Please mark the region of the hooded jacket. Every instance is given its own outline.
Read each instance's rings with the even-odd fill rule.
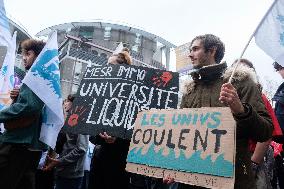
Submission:
[[[255,181],[255,177],[253,174],[251,166],[251,155],[248,149],[248,143],[249,139],[260,142],[263,142],[271,138],[273,128],[270,116],[267,112],[261,98],[261,94],[256,84],[256,77],[252,70],[241,65],[237,70],[232,80],[232,84],[236,89],[240,99],[246,109],[245,113],[233,116],[237,124],[236,127],[236,147],[235,178],[235,188],[240,189],[252,189],[256,188]],[[226,63],[222,63],[204,67],[193,73],[192,76],[193,80],[186,83],[183,91],[183,95],[180,107],[183,108],[217,107],[223,107],[226,106],[219,101],[220,92],[222,84],[227,83],[232,72],[232,69],[227,69]]]

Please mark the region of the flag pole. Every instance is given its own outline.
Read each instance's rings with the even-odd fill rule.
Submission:
[[[266,11],[265,15],[264,15],[254,31],[250,37],[241,54],[236,63],[236,66],[235,66],[231,75],[229,79],[228,83],[231,83],[232,81],[232,79],[240,62],[240,59],[243,57],[244,53],[249,45],[252,39],[262,23],[263,23],[264,20],[274,6],[278,0],[274,0],[274,1],[270,6],[268,10]]]

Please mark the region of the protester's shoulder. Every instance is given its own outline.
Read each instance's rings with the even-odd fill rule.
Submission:
[[[29,103],[33,104],[38,103],[43,104],[42,100],[25,84],[23,83],[20,89],[20,93],[18,94],[22,97],[20,98],[23,98],[29,101]]]
[[[32,97],[33,94],[34,96],[34,92],[24,83],[23,83],[20,89],[20,93],[25,94],[23,95],[28,95],[26,94],[31,95],[30,97]]]
[[[258,83],[257,76],[253,69],[246,67],[248,66],[239,65],[235,72],[233,77],[232,79],[232,83],[238,84],[251,83],[257,84]],[[234,68],[232,67],[230,67],[224,72],[223,77],[224,81],[227,82],[232,74]]]
[[[183,81],[181,85],[180,92],[183,96],[192,93],[190,92],[194,89],[195,83],[193,80],[187,80]]]
[[[25,95],[27,93],[32,93],[32,92],[29,87],[25,84],[23,83],[20,88],[19,95]]]
[[[278,88],[276,93],[280,91],[284,91],[284,81]]]

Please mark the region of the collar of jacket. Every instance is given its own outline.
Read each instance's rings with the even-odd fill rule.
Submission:
[[[201,80],[199,81],[208,82],[213,81],[221,77],[226,69],[227,68],[227,64],[225,63],[219,63],[221,64],[208,65],[210,66],[203,67],[195,71],[190,74],[193,80],[196,81]]]
[[[219,78],[223,78],[221,79],[225,82],[229,82],[228,81],[233,71],[234,67],[229,67],[228,69],[226,63],[220,63],[222,64],[213,65],[201,68],[197,73],[196,78],[198,79],[194,80],[185,80],[182,84],[180,89],[182,94],[189,94],[195,87],[196,83],[198,83],[198,81],[203,81],[202,78],[207,81],[214,81]],[[236,82],[241,82],[247,80],[251,80],[256,83],[258,83],[258,79],[254,70],[243,65],[239,65],[233,77],[232,81],[233,85]],[[195,71],[191,73],[192,78],[193,78],[192,74],[197,71]],[[207,75],[211,75],[212,73],[212,76],[204,76]]]

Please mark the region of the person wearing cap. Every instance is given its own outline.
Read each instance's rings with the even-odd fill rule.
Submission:
[[[278,120],[279,123],[283,133],[284,129],[284,81],[278,88],[275,94],[271,100],[275,102],[275,107],[274,111]],[[283,181],[284,173],[284,155],[283,151],[279,154],[279,155],[275,157],[275,163],[276,171],[275,176],[280,188],[284,188],[284,179]],[[273,66],[276,72],[278,72],[283,79],[284,79],[284,67],[278,63],[274,61]],[[282,143],[282,146],[284,142],[284,138],[282,137],[277,140],[277,142]],[[282,148],[283,149],[283,145]]]
[[[274,96],[273,96],[272,100],[276,102],[275,107],[275,113],[277,117],[279,123],[283,133],[284,129],[284,81],[278,88]],[[273,63],[274,68],[281,76],[284,80],[284,67],[283,67],[279,64],[276,62]]]
[[[96,145],[93,155],[90,173],[89,189],[107,189],[120,188],[127,189],[129,184],[129,176],[125,169],[126,165],[126,160],[129,147],[130,143],[130,140],[120,138],[111,136],[105,132],[98,135],[90,137],[91,142]],[[121,52],[113,55],[108,59],[108,64],[112,64],[131,65],[132,61],[128,49],[124,48]]]

